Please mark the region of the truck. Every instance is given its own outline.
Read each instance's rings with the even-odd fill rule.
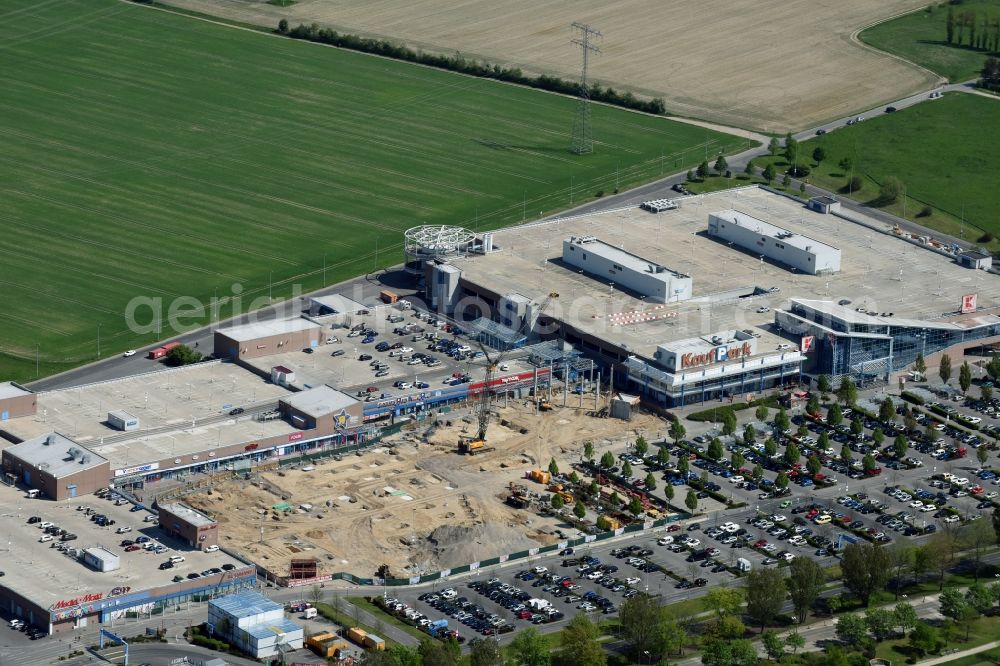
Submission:
[[[396,303],[399,299],[398,295],[394,292],[389,290],[382,290],[379,295],[381,300],[385,303],[390,304]]]
[[[426,630],[432,637],[438,637],[448,630],[448,619],[440,619],[434,621],[429,624]]]
[[[316,618],[318,614],[318,610],[314,607],[309,607],[304,609],[303,616],[304,619],[311,619]]]
[[[481,453],[485,453],[494,450],[494,448],[486,445],[485,440],[475,439],[464,439],[459,442],[458,451],[462,454],[467,454],[471,456]]]
[[[534,610],[543,610],[552,606],[548,600],[539,598],[528,599],[527,605]]]
[[[750,560],[743,558],[738,558],[736,562],[737,568],[740,572],[749,572],[752,567]]]
[[[167,343],[148,352],[147,358],[152,359],[159,359],[164,357],[173,349],[179,346],[182,343],[174,341]]]
[[[373,634],[368,634],[364,637],[363,644],[365,648],[381,651],[385,649],[385,640]]]

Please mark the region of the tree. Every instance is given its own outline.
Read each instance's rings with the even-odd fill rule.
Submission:
[[[753,160],[748,160],[748,161],[744,169],[744,173],[748,176],[753,177],[756,168]]]
[[[669,462],[669,452],[665,446],[659,446],[657,450],[657,460],[661,465],[666,466]]]
[[[648,452],[649,448],[649,445],[647,441],[644,437],[640,435],[635,442],[635,449],[636,455],[644,458]]]
[[[976,450],[977,459],[981,467],[985,467],[989,457],[989,452],[985,445],[980,445]]]
[[[783,458],[784,461],[787,465],[792,466],[799,462],[801,456],[799,448],[795,443],[790,441],[786,446]]]
[[[853,162],[852,158],[848,157],[844,157],[838,162],[838,166],[844,173],[853,171]]]
[[[672,483],[667,483],[664,487],[664,493],[665,497],[668,502],[672,502],[675,496],[675,492],[674,487]]]
[[[924,357],[922,353],[918,353],[915,359],[914,364],[914,370],[922,375],[926,372],[927,368],[926,363]]]
[[[759,662],[756,647],[749,641],[744,639],[736,640],[728,640],[716,639],[706,643],[702,656],[702,665],[707,666],[756,666]]]
[[[614,467],[615,460],[613,455],[610,451],[606,451],[602,456],[600,460],[600,465],[604,468],[610,468]]]
[[[959,377],[959,384],[963,394],[967,393],[972,383],[972,377],[971,368],[968,362],[966,361],[960,366]]]
[[[870,544],[849,544],[844,550],[841,562],[842,577],[845,587],[857,596],[866,608],[869,604],[870,598],[877,591],[884,587],[889,577],[891,563],[887,550],[878,545]]]
[[[730,462],[734,470],[740,470],[744,466],[746,462],[745,458],[742,453],[738,451],[734,451],[731,456]]]
[[[682,475],[686,475],[689,471],[689,463],[688,454],[686,453],[682,453],[678,460],[677,466],[679,471]]]
[[[870,475],[878,466],[876,461],[873,455],[869,453],[865,455],[862,459],[862,466],[865,473]]]
[[[527,627],[518,632],[508,648],[508,653],[511,658],[511,666],[549,666],[551,658],[546,638],[533,627]]]
[[[562,633],[561,646],[562,650],[561,655],[565,663],[577,666],[607,666],[607,657],[599,641],[600,631],[584,614],[576,614]]]
[[[686,435],[686,429],[682,423],[678,420],[674,420],[671,424],[668,435],[673,439],[676,446]]]
[[[912,605],[908,603],[897,603],[893,610],[895,625],[899,627],[904,633],[915,627],[918,621],[918,617],[916,611]]]
[[[633,471],[631,464],[627,461],[625,461],[622,466],[622,476],[626,478],[631,478]]]
[[[755,465],[751,473],[752,478],[758,483],[763,477],[763,467],[759,464],[755,464]]]
[[[756,420],[763,422],[767,419],[769,412],[768,408],[765,404],[761,404],[756,407],[755,414]]]
[[[944,530],[939,530],[932,535],[922,550],[922,555],[928,571],[932,571],[937,575],[939,582],[939,590],[943,588],[945,576],[954,561],[955,547],[955,538],[953,534]]]
[[[794,630],[785,636],[785,644],[793,650],[793,654],[797,653],[797,650],[803,648],[805,645],[805,639],[799,634],[797,630]]]
[[[170,349],[166,357],[166,363],[171,366],[181,366],[200,362],[203,358],[201,353],[186,345],[182,344]]]
[[[685,501],[685,505],[692,513],[696,510],[698,506],[698,499],[696,494],[693,490],[689,490],[686,496]]]
[[[698,166],[697,170],[697,174],[698,178],[703,180],[708,177],[709,173],[709,166],[707,160],[705,160]]]
[[[577,500],[574,507],[573,512],[576,517],[581,520],[585,517],[587,512],[586,507],[582,501]]]
[[[821,374],[817,380],[817,389],[823,394],[829,393],[832,389],[831,383],[829,378],[826,374]]]
[[[864,431],[864,424],[860,417],[861,416],[855,416],[852,420],[850,426],[850,430],[852,434],[856,436],[861,435]]]
[[[835,427],[840,425],[843,421],[843,413],[841,407],[836,402],[829,407],[827,415],[827,423],[830,425]]]
[[[925,621],[919,621],[914,627],[909,636],[908,643],[921,656],[931,653],[937,652],[939,648],[939,640],[937,630]]]
[[[795,614],[800,624],[804,623],[813,604],[818,597],[826,580],[824,569],[815,560],[804,557],[797,557],[791,563],[789,570],[789,576],[786,582],[791,599]]]
[[[980,386],[980,399],[984,402],[990,402],[992,399],[992,387],[985,384]]]
[[[746,610],[747,614],[755,623],[760,625],[762,633],[767,624],[773,620],[781,610],[786,594],[785,580],[779,569],[771,568],[759,568],[751,571],[747,576],[746,593],[747,605]]]
[[[779,140],[775,137],[772,137],[768,144],[768,148],[769,152],[772,156],[777,156],[781,148]]]
[[[504,662],[503,655],[498,641],[491,638],[474,638],[469,642],[470,654],[469,666],[501,666]]]
[[[882,641],[889,637],[893,632],[896,623],[894,613],[890,610],[882,608],[870,608],[865,611],[864,617],[865,625],[876,641]]]
[[[939,597],[940,609],[940,613],[957,624],[965,624],[966,628],[966,640],[968,637],[968,623],[978,614],[975,610],[968,602],[959,590],[953,588],[949,588],[942,591]]]
[[[744,429],[743,434],[743,438],[745,446],[752,446],[756,440],[757,434],[756,430],[752,424],[747,424]]]
[[[637,497],[633,497],[630,501],[628,507],[629,512],[635,516],[637,516],[643,513],[643,507],[641,501]]]
[[[819,474],[822,468],[822,465],[819,459],[816,455],[811,455],[807,460],[806,468],[810,475],[810,476],[814,477]]]
[[[991,515],[991,524],[995,534],[997,541],[1000,541],[1000,507],[996,507],[993,511]]]
[[[887,176],[880,186],[880,199],[885,203],[893,203],[899,198],[903,191],[904,187],[902,181],[898,178],[894,176]]]
[[[722,175],[728,168],[728,164],[723,155],[719,155],[717,159],[714,164],[713,169],[718,173],[716,174]]]
[[[962,529],[960,536],[961,544],[971,556],[973,567],[974,578],[978,581],[978,576],[982,567],[982,559],[987,549],[996,544],[997,537],[992,525],[984,521],[974,521]]]
[[[799,147],[799,142],[792,137],[790,133],[786,135],[784,155],[788,163],[794,167],[797,162]]]
[[[825,149],[821,146],[817,146],[814,150],[812,154],[813,160],[818,163],[822,162],[826,157],[826,153]]]
[[[853,460],[853,453],[847,443],[843,443],[841,449],[840,454],[840,458],[843,463],[850,464]]]
[[[694,171],[689,169],[687,172],[686,177],[686,181],[689,182],[694,182],[695,180],[695,175]]]
[[[548,470],[550,474],[554,477],[559,475],[559,468],[554,458],[551,458],[548,466]]]
[[[768,437],[764,443],[765,452],[768,457],[772,457],[776,454],[777,450],[777,444],[772,438]]]
[[[900,434],[895,437],[893,444],[893,448],[897,458],[902,458],[907,453],[909,445],[908,439],[904,435]]]
[[[790,426],[790,420],[783,406],[781,407],[775,416],[774,421],[774,426],[776,430],[781,433],[787,432]]]
[[[709,444],[706,454],[711,460],[718,461],[723,457],[724,451],[721,441],[717,438],[713,438]]]
[[[765,181],[769,184],[775,179],[776,173],[774,166],[771,164],[767,164],[762,174]]]
[[[683,646],[687,634],[654,598],[646,594],[640,594],[623,602],[619,611],[620,622],[625,640],[629,643],[632,654],[637,657],[649,653],[651,662],[658,661],[660,657]]]
[[[821,410],[821,405],[819,397],[817,394],[811,394],[807,401],[806,406],[806,412],[811,415],[816,415],[820,414]]]
[[[442,642],[425,638],[420,644],[417,650],[420,658],[420,662],[425,666],[458,666],[461,662],[461,649],[456,640],[452,641]]]
[[[655,490],[657,485],[655,476],[651,472],[646,475],[644,480],[644,484],[647,490],[651,491]]]
[[[564,507],[564,501],[562,497],[559,493],[553,493],[550,500],[551,505],[554,510],[559,511]]]
[[[849,376],[844,376],[841,381],[837,391],[837,396],[840,401],[846,405],[852,406],[856,403],[858,394],[857,388],[856,386]]]
[[[782,470],[777,476],[775,481],[775,485],[778,489],[783,490],[787,488],[789,484],[789,480],[787,475]]]
[[[886,397],[879,405],[879,420],[886,424],[893,422],[895,420],[896,412],[895,406],[890,397]]]
[[[859,614],[844,614],[839,617],[836,624],[835,631],[837,638],[842,642],[849,645],[858,645],[866,638],[867,628],[864,619]]]
[[[944,384],[948,384],[951,377],[952,369],[950,355],[944,354],[941,359],[939,367],[939,376]]]
[[[722,413],[722,434],[727,436],[732,435],[736,432],[737,424],[737,419],[735,413],[730,409],[725,409]]]
[[[584,443],[584,459],[589,461],[594,459],[594,446],[592,441],[588,440]]]
[[[881,449],[885,439],[885,435],[881,428],[876,428],[873,432],[872,437],[876,447]]]
[[[743,591],[737,588],[713,587],[709,589],[708,593],[702,598],[702,603],[706,610],[714,613],[717,619],[732,615],[737,615],[743,603],[744,599]]]
[[[289,29],[289,25],[287,19],[281,19],[278,24],[278,32],[282,34],[287,34]]]
[[[762,643],[769,659],[775,661],[779,661],[785,652],[785,644],[772,629],[762,634]]]
[[[991,590],[980,582],[976,582],[966,590],[966,602],[979,614],[983,614],[990,610],[995,604],[996,600]]]

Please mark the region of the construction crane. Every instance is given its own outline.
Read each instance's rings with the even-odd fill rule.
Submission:
[[[486,369],[483,387],[478,397],[477,411],[477,432],[474,438],[462,438],[459,443],[459,452],[471,455],[493,450],[493,447],[488,447],[486,443],[486,437],[492,414],[492,409],[490,404],[491,386],[497,369],[507,358],[513,350],[513,345],[506,349],[489,350],[481,338],[477,345],[486,358]],[[532,318],[527,311],[523,320],[516,331],[516,337],[526,332],[532,323]],[[552,292],[542,301],[537,314],[541,315],[552,299],[558,298],[558,293]]]

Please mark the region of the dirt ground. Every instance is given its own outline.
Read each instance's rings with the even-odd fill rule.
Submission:
[[[503,503],[509,483],[517,481],[540,493],[544,488],[523,479],[524,472],[554,459],[565,469],[581,457],[584,440],[593,440],[598,457],[606,450],[621,451],[640,432],[649,437],[665,428],[659,419],[642,415],[629,422],[586,416],[584,411],[568,408],[534,416],[531,406],[513,405],[498,411],[498,417],[511,425],[492,424],[487,441],[496,450],[469,457],[454,452],[460,433],[473,431],[472,419],[449,413],[453,425],[404,431],[388,446],[319,465],[307,472],[297,469],[264,473],[255,481],[231,480],[215,486],[212,492],[186,496],[185,501],[215,516],[220,524],[220,543],[238,549],[276,573],[285,574],[293,557],[316,557],[324,573],[343,571],[369,577],[384,562],[395,576],[416,575],[558,541],[555,530],[566,526],[557,520],[514,509]],[[285,499],[295,509],[289,513],[271,509]],[[312,504],[310,512],[299,509],[301,504]]]
[[[925,5],[925,0],[616,0],[564,0],[542,4],[532,0],[411,0],[300,0],[286,9],[261,0],[165,0],[170,4],[227,18],[274,27],[282,17],[294,24],[316,22],[342,31],[399,40],[414,48],[482,59],[573,79],[580,75],[581,50],[572,44],[571,22],[587,22],[604,33],[598,44],[602,52],[591,59],[590,78],[645,95],[663,97],[670,113],[707,119],[727,125],[776,132],[805,128],[876,106],[934,85],[938,78],[922,69],[859,44],[853,37],[856,31],[879,20]]]

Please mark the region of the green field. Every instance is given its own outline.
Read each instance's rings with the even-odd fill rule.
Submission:
[[[423,223],[461,224],[481,230],[515,223],[688,167],[716,154],[746,148],[747,140],[680,123],[602,106],[593,108],[594,155],[576,156],[568,151],[575,104],[573,99],[230,27],[115,0],[0,0],[2,56],[0,113],[3,243],[0,247],[0,378],[33,379],[37,352],[42,375],[95,359],[99,334],[103,356],[173,335],[169,329],[136,336],[125,324],[126,306],[133,297],[162,298],[164,311],[177,297],[188,296],[206,304],[242,288],[243,307],[253,298],[286,298],[297,283],[306,291],[328,284],[398,262],[401,257],[401,231]]]
[[[874,26],[860,33],[860,39],[865,43],[920,65],[954,82],[970,80],[978,76],[988,55],[998,55],[992,41],[996,28],[991,26],[985,33],[991,38],[992,49],[974,49],[969,46],[971,29],[961,33],[962,45],[956,43],[948,44],[946,38],[947,3],[941,3]],[[966,0],[960,4],[950,6],[955,15],[974,12],[976,17],[977,29],[982,35],[982,22],[985,17],[990,23],[1000,17],[1000,4],[995,0]],[[952,42],[958,42],[959,36],[957,29]]]
[[[904,182],[907,194],[905,212],[902,200],[883,209],[922,224],[973,242],[986,231],[1000,238],[1000,221],[995,213],[1000,204],[1000,191],[995,177],[1000,171],[1000,133],[985,129],[1000,125],[1000,101],[968,93],[951,93],[938,100],[924,102],[891,114],[883,114],[802,143],[801,154],[813,170],[807,179],[813,184],[839,193],[851,175],[837,165],[844,157],[853,159],[853,173],[862,176],[865,185],[853,197],[861,202],[875,203],[879,195],[879,184],[888,176],[896,176]],[[817,146],[825,148],[826,157],[818,166],[810,157]],[[787,166],[783,157],[773,158],[780,174]],[[918,216],[926,205],[933,208],[931,216]],[[761,159],[754,161],[762,168],[768,160]],[[998,249],[995,241],[988,247]]]

